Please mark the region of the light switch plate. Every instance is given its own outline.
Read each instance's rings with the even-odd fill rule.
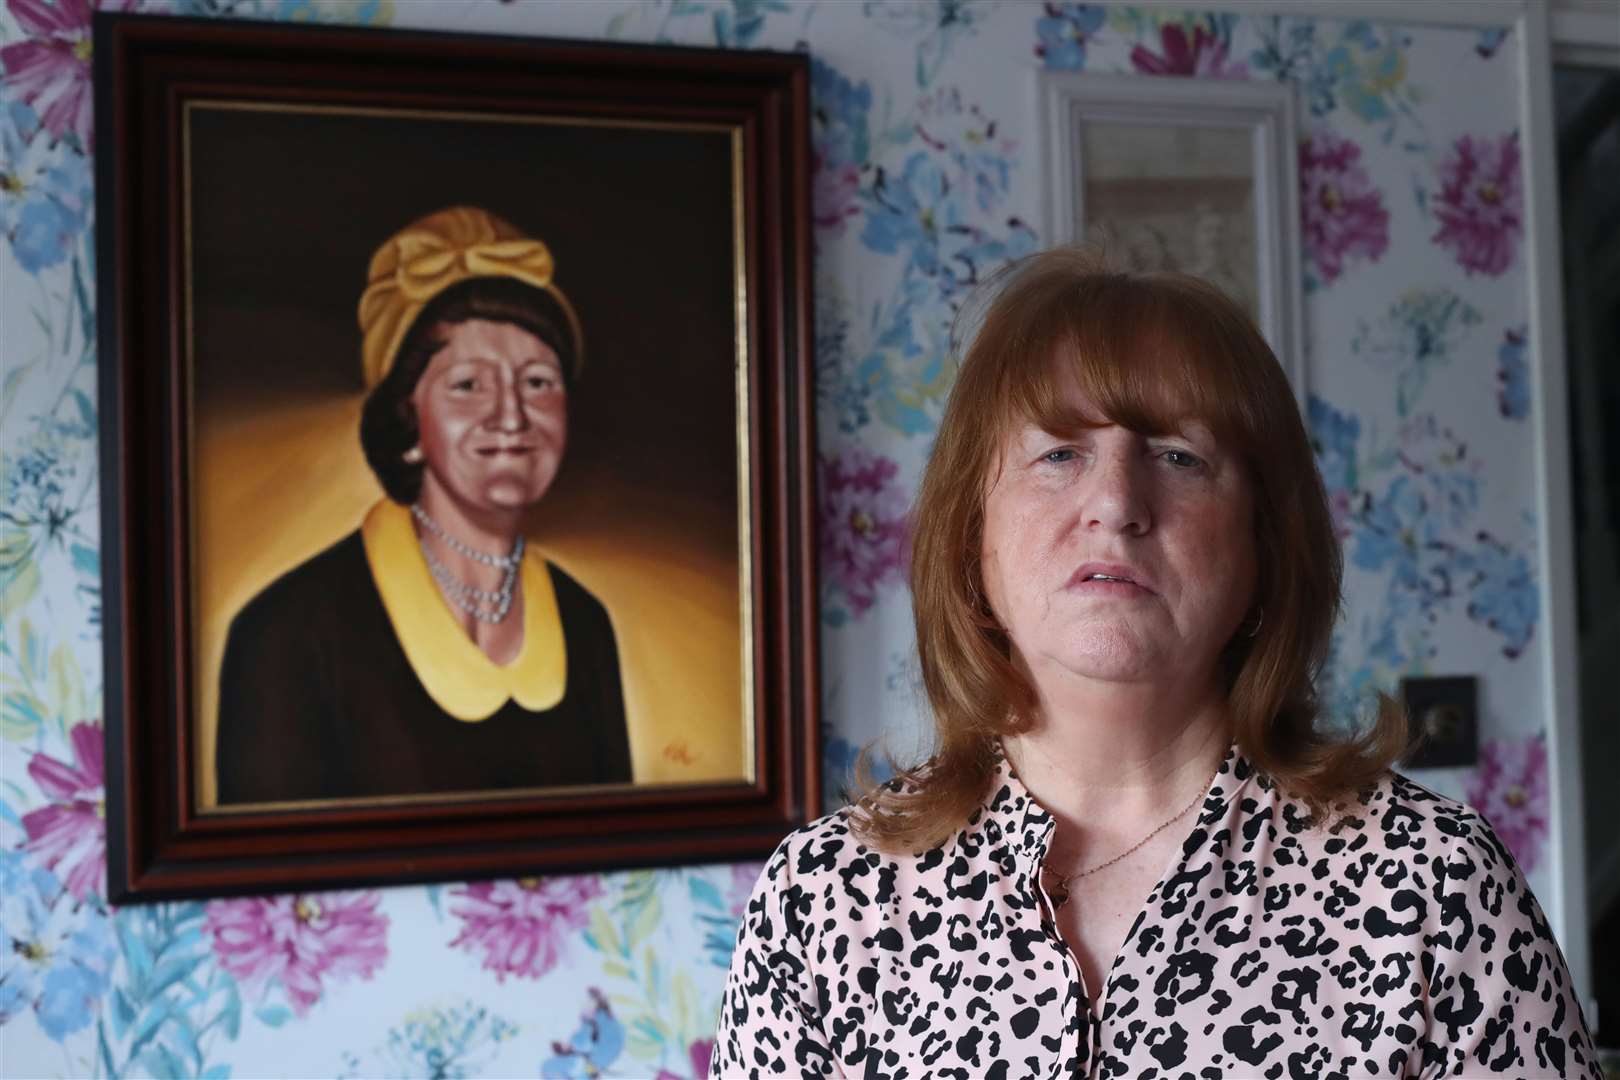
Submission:
[[[1418,677],[1403,679],[1400,686],[1400,697],[1405,706],[1416,743],[1402,759],[1402,766],[1411,769],[1466,766],[1476,764],[1478,756],[1477,676],[1448,676],[1444,677]]]

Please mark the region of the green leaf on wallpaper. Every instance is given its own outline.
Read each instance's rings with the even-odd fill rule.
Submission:
[[[260,1007],[255,1012],[255,1016],[263,1023],[273,1028],[280,1028],[292,1015],[288,1008],[278,1005]]]
[[[7,622],[32,599],[39,589],[39,567],[32,557],[32,545],[27,534],[19,529],[6,529],[5,533],[0,533],[0,622]]]
[[[644,1014],[635,1018],[631,1025],[632,1035],[637,1031],[644,1032],[648,1038],[654,1040],[655,1044],[670,1041],[671,1034],[668,1029],[657,1017],[650,1014]]]
[[[693,900],[703,906],[724,911],[726,906],[719,891],[714,884],[703,877],[695,875],[689,879],[689,891]]]
[[[611,955],[623,955],[625,951],[618,934],[604,907],[599,905],[592,908],[589,920],[588,940],[604,953]]]
[[[103,1075],[112,1076],[118,1075],[114,1066],[110,1047],[107,1042],[105,1026],[102,1022],[98,1020],[96,1029],[97,1035],[97,1049],[101,1062]]]
[[[664,993],[662,974],[657,955],[652,946],[648,945],[644,951],[643,956],[643,982],[649,992],[649,997],[654,1000],[662,1000]]]
[[[132,1060],[139,1059],[169,1016],[168,1004],[159,999],[151,1004],[135,1029],[130,1043],[129,1058]],[[167,1075],[166,1071],[159,1069],[156,1074]]]
[[[47,709],[44,703],[25,689],[8,690],[0,699],[0,736],[13,741],[29,741],[37,735]]]
[[[95,433],[97,424],[95,410],[88,397],[80,390],[75,388],[70,391],[70,395],[78,408],[81,420],[87,434]]]
[[[676,972],[671,981],[671,995],[673,999],[675,1029],[684,1041],[692,1011],[691,1007],[694,992],[690,977],[682,970]]]
[[[65,728],[88,718],[84,689],[84,677],[76,658],[69,646],[64,643],[53,650],[50,660],[50,682],[53,710]]]
[[[662,903],[658,894],[652,893],[635,917],[628,930],[628,947],[634,949],[649,937],[660,923]]]
[[[639,1060],[657,1059],[661,1054],[664,1048],[661,1042],[632,1027],[627,1036],[626,1045],[632,1057]]]
[[[182,955],[167,954],[157,965],[153,973],[151,986],[148,990],[149,995],[156,996],[174,984],[190,976],[202,963],[206,958],[206,954]]]
[[[229,1080],[231,1068],[229,1064],[223,1063],[210,1067],[201,1074],[199,1080]]]
[[[134,1022],[136,1015],[135,1010],[123,988],[119,987],[114,989],[111,997],[113,1005],[111,1012],[115,1037],[121,1038],[125,1032]]]
[[[7,621],[33,598],[39,587],[40,576],[37,564],[31,559],[21,559],[13,566],[8,556],[11,545],[8,539],[0,539],[0,622]],[[26,542],[26,536],[21,536],[22,541]]]
[[[226,984],[227,992],[226,1004],[219,1018],[227,1038],[233,1041],[237,1039],[240,1031],[242,1007],[240,993],[234,980],[228,980]]]
[[[17,385],[34,366],[33,362],[18,365],[6,374],[3,383],[0,383],[0,402],[9,402],[15,393]]]
[[[617,978],[631,978],[631,972],[627,965],[617,960],[607,960],[602,963],[602,971],[607,975]]]
[[[70,554],[75,568],[81,573],[88,577],[99,579],[101,571],[99,552],[96,548],[76,542],[70,545]]]

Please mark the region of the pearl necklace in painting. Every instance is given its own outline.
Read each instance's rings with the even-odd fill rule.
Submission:
[[[510,554],[503,556],[490,555],[476,550],[451,536],[418,505],[413,505],[410,510],[417,521],[454,551],[480,564],[503,569],[501,584],[494,590],[481,589],[456,577],[453,571],[434,555],[423,536],[419,538],[419,545],[431,573],[444,595],[454,606],[478,620],[494,625],[502,622],[509,613],[524,549],[524,538],[518,537]]]

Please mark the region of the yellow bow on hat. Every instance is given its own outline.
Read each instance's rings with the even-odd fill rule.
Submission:
[[[371,258],[368,284],[359,305],[364,381],[368,390],[380,383],[392,367],[405,336],[427,303],[448,287],[472,277],[512,277],[546,292],[556,300],[568,321],[575,351],[571,376],[577,379],[583,356],[583,337],[578,318],[568,300],[553,282],[554,260],[547,246],[486,211],[472,207],[450,207],[416,221],[385,242]]]

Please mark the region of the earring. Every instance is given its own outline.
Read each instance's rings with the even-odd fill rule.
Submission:
[[[1257,614],[1253,626],[1243,631],[1244,636],[1252,639],[1257,636],[1263,624],[1264,609],[1261,605],[1257,610]]]
[[[411,447],[402,456],[403,461],[407,464],[414,465],[421,464],[424,460],[424,455],[419,445]]]

